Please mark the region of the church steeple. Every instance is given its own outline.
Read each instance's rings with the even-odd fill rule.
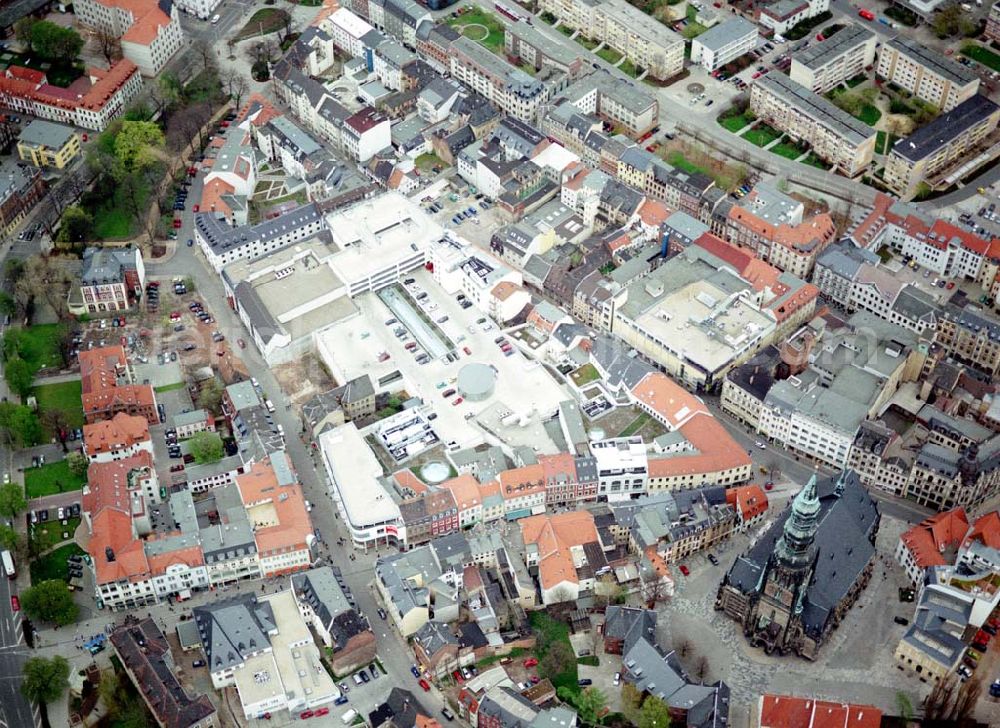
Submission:
[[[775,555],[782,564],[790,568],[800,568],[806,566],[813,560],[813,543],[818,526],[818,519],[820,504],[816,489],[816,477],[814,473],[808,482],[795,498],[792,504],[791,512],[783,527],[783,533],[775,547]]]

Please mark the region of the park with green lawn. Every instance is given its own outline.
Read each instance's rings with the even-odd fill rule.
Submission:
[[[962,55],[987,67],[994,71],[1000,71],[1000,55],[989,49],[974,43],[966,43],[961,50]]]
[[[758,147],[764,147],[781,137],[781,132],[761,122],[743,134],[742,137]]]
[[[77,474],[72,471],[67,460],[62,460],[35,467],[24,469],[24,477],[26,497],[30,499],[35,498],[80,490],[86,482],[86,476]]]
[[[68,582],[69,578],[68,560],[70,556],[77,555],[82,556],[86,553],[77,543],[69,543],[33,559],[30,565],[30,572],[32,584],[37,584],[43,581],[56,579]]]
[[[505,36],[504,26],[496,16],[480,8],[475,7],[454,18],[448,18],[447,23],[465,36],[479,43],[490,50],[499,54],[503,52]]]

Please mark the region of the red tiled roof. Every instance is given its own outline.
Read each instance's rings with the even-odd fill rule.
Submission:
[[[957,548],[969,531],[969,522],[964,508],[959,507],[950,511],[939,513],[926,519],[919,524],[901,534],[900,538],[919,568],[947,565],[941,553],[950,548]]]
[[[129,415],[121,411],[111,419],[83,426],[83,437],[87,454],[93,456],[98,454],[114,452],[131,447],[139,443],[150,440],[148,421],[144,417]]]
[[[760,700],[760,728],[880,728],[882,712],[874,706],[823,701],[787,696],[781,696],[765,693]]]

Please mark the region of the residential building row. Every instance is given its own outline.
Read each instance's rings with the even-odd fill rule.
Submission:
[[[144,76],[151,77],[157,76],[183,45],[184,39],[179,13],[180,6],[171,2],[158,2],[154,0],[83,0],[74,4],[73,11],[83,26],[118,39],[123,57],[133,62]]]

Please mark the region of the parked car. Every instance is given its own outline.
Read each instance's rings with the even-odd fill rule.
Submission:
[[[418,683],[422,689],[426,692],[430,692],[430,684],[424,679],[422,678],[418,680]]]

